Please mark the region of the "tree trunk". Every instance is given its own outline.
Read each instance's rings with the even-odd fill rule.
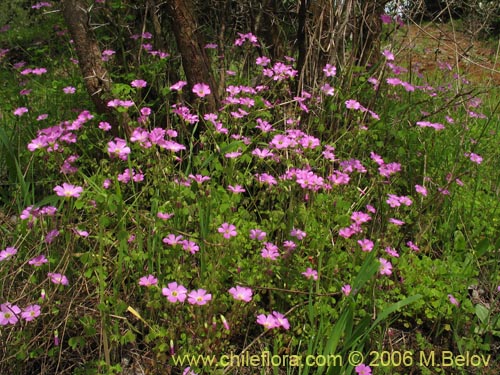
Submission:
[[[380,60],[380,39],[382,31],[382,23],[380,17],[380,15],[384,13],[384,8],[388,0],[370,0],[368,1],[359,1],[360,13],[356,17],[354,35],[354,40],[355,56],[357,64],[361,66],[374,65]]]
[[[218,108],[217,87],[215,84],[211,71],[210,62],[205,51],[200,33],[198,31],[198,26],[194,12],[194,8],[191,0],[169,0],[167,8],[172,22],[172,26],[178,49],[181,55],[183,68],[187,79],[189,91],[189,100],[191,104],[195,103],[197,99],[196,95],[191,90],[196,83],[204,83],[209,85],[212,93],[204,98],[205,110],[209,112],[216,112]]]
[[[71,35],[79,62],[79,66],[83,76],[85,86],[98,113],[104,115],[106,119],[112,127],[112,133],[119,136],[122,126],[127,134],[128,124],[126,123],[121,126],[112,108],[108,107],[107,103],[111,98],[110,90],[111,86],[111,80],[107,70],[103,64],[101,52],[96,38],[92,30],[89,25],[89,15],[83,0],[62,0],[62,13]]]
[[[282,38],[280,38],[280,31],[278,25],[278,6],[275,0],[266,0],[262,6],[258,15],[258,21],[256,25],[256,35],[257,35],[264,40],[269,51],[268,57],[274,60],[282,59],[284,54],[284,49],[282,43]]]

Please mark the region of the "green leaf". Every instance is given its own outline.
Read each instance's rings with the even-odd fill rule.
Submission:
[[[479,258],[485,254],[490,248],[490,243],[489,239],[485,238],[478,243],[475,250],[476,252],[476,256]]]
[[[465,251],[466,249],[466,241],[464,236],[462,232],[458,230],[454,232],[454,250],[459,251]]]
[[[483,324],[487,322],[489,314],[489,310],[483,305],[481,304],[477,304],[475,307],[475,313],[476,315],[480,320]]]

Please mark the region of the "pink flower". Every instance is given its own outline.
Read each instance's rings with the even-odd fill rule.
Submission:
[[[256,174],[255,176],[258,182],[264,184],[271,185],[269,186],[276,185],[277,185],[277,181],[276,180],[273,176],[266,173],[261,173],[263,174]]]
[[[32,74],[40,76],[41,75],[45,74],[47,71],[47,69],[43,68],[35,68],[32,70]]]
[[[361,107],[361,105],[358,101],[354,100],[350,99],[352,100],[347,100],[345,103],[346,108],[348,109],[352,109],[359,110]]]
[[[419,193],[424,196],[427,196],[427,189],[423,186],[419,185],[415,185],[415,190]]]
[[[40,2],[38,3],[37,3],[30,8],[35,9],[40,9],[44,7],[52,7],[52,4],[49,2]]]
[[[222,234],[224,238],[228,239],[237,235],[236,228],[233,224],[224,223],[218,228],[218,232]]]
[[[451,294],[448,294],[448,298],[450,302],[451,303],[456,306],[460,306],[460,304],[456,298]]]
[[[280,255],[277,246],[271,243],[267,242],[264,244],[265,246],[261,251],[261,256],[266,259],[276,260]]]
[[[467,153],[464,155],[468,156],[471,161],[477,164],[481,164],[483,160],[484,159],[480,156],[474,153]]]
[[[250,232],[250,236],[249,234],[250,239],[261,241],[263,241],[266,237],[267,236],[266,232],[263,231],[259,229],[251,229]]]
[[[420,250],[418,246],[413,243],[412,241],[408,241],[406,244],[410,249],[414,251],[418,251]]]
[[[388,50],[384,50],[382,53],[387,60],[389,61],[393,61],[394,59],[394,54]]]
[[[104,189],[108,189],[111,185],[112,183],[110,179],[106,179],[104,180],[102,185]]]
[[[207,291],[203,289],[197,289],[199,290],[194,290],[189,293],[188,296],[188,303],[192,304],[193,305],[204,305],[209,301],[212,299],[212,295],[207,293]]]
[[[175,214],[171,213],[158,212],[157,215],[158,218],[162,220],[167,220],[173,217],[174,215]]]
[[[143,88],[147,86],[147,82],[143,80],[139,79],[138,80],[134,80],[131,82],[131,86],[137,88]]]
[[[10,258],[16,254],[17,253],[17,249],[13,247],[7,247],[7,248],[1,251],[0,252],[0,261],[3,261]]]
[[[405,224],[405,222],[401,220],[393,218],[390,218],[388,222],[398,226],[401,226]]]
[[[401,169],[401,164],[393,162],[393,163],[384,164],[379,167],[379,172],[382,176],[387,177],[391,177],[389,176],[400,171]]]
[[[306,236],[306,232],[303,231],[295,228],[294,227],[290,233],[290,234],[292,237],[296,237],[299,240],[301,240],[305,238]]]
[[[111,130],[111,125],[107,122],[103,122],[105,121],[101,122],[100,122],[98,127],[100,127],[98,128],[104,131],[108,131]]]
[[[182,373],[182,375],[198,375],[198,374],[191,370],[190,366],[186,367]]]
[[[55,238],[59,236],[60,232],[58,230],[54,229],[54,230],[49,231],[45,237],[44,242],[48,244],[52,243]]]
[[[226,319],[223,315],[220,315],[221,321],[225,329],[225,330],[229,331],[230,329],[230,327]]]
[[[28,261],[28,264],[32,265],[35,267],[39,267],[48,262],[48,260],[45,256],[45,255],[42,254],[35,257]]]
[[[342,287],[341,289],[343,293],[346,297],[349,296],[352,290],[352,287],[348,284],[347,284],[343,286]]]
[[[186,298],[187,290],[183,285],[176,284],[178,283],[176,282],[173,282],[169,283],[167,288],[163,288],[162,291],[162,295],[166,296],[168,301],[173,302],[171,303],[180,302],[184,302]]]
[[[41,307],[39,305],[35,304],[36,305],[30,305],[23,309],[21,316],[26,321],[31,321],[33,320],[40,315],[41,311]]]
[[[171,246],[176,246],[174,245],[180,244],[183,239],[183,235],[175,236],[175,234],[169,234],[167,237],[163,238],[162,242]]]
[[[127,160],[128,156],[129,153],[130,155],[131,150],[127,145],[126,141],[123,139],[119,138],[115,138],[115,140],[113,141],[108,142],[108,148],[107,150],[111,157],[117,157],[123,160]]]
[[[20,107],[16,109],[13,112],[13,113],[15,116],[19,116],[19,117],[23,115],[28,112],[28,109],[25,107]]]
[[[261,314],[257,316],[257,323],[261,325],[266,329],[270,329],[278,327],[278,323],[273,315],[270,314],[266,316],[265,314]]]
[[[190,174],[188,177],[192,180],[200,184],[211,179],[209,176],[204,176],[200,174],[195,174],[197,175]]]
[[[389,255],[393,257],[399,257],[399,254],[394,248],[390,247],[386,247],[385,250],[385,252]]]
[[[78,228],[76,228],[72,230],[76,233],[74,234],[76,234],[81,237],[85,237],[84,238],[89,236],[89,232],[85,230],[82,230]]]
[[[139,279],[139,285],[148,287],[157,285],[158,281],[158,279],[152,275],[147,275],[149,276],[144,276]]]
[[[401,204],[408,206],[409,206],[413,203],[411,199],[409,197],[405,196],[397,196],[393,194],[388,194],[388,199],[385,201],[393,208],[401,206]]]
[[[374,246],[374,244],[371,240],[367,239],[362,239],[364,240],[359,240],[357,241],[358,243],[361,247],[362,251],[369,252],[371,252]]]
[[[275,319],[276,323],[276,327],[281,327],[285,329],[285,330],[289,330],[290,326],[288,319],[286,319],[284,315],[274,310],[272,314]]]
[[[146,117],[151,115],[152,111],[151,112],[151,108],[147,107],[144,107],[140,109],[140,111],[141,115],[146,116]]]
[[[336,67],[330,64],[326,64],[326,65],[323,69],[323,71],[327,77],[334,77],[336,74]]]
[[[328,96],[333,96],[335,93],[335,89],[327,83],[326,83],[320,88],[323,93]]]
[[[188,251],[192,254],[194,254],[199,251],[199,247],[195,242],[186,240],[184,240],[180,242],[182,244],[183,250]]]
[[[66,183],[63,183],[62,186],[57,186],[52,190],[56,192],[56,195],[63,197],[69,198],[70,197],[78,198],[83,191],[83,188],[81,187]]]
[[[171,86],[170,87],[171,90],[175,90],[177,91],[182,90],[182,88],[188,83],[185,81],[178,81],[178,82],[174,84]]]
[[[63,92],[66,94],[74,94],[76,92],[76,88],[71,86],[68,86],[63,88]]]
[[[351,220],[357,224],[360,225],[363,223],[370,221],[371,219],[370,215],[367,214],[359,211],[360,212],[353,212],[351,216]]]
[[[392,266],[391,262],[383,258],[379,258],[380,266],[379,271],[381,275],[391,275],[392,273]]]
[[[355,371],[357,375],[372,375],[372,372],[370,367],[364,364],[360,364],[355,367]]]
[[[228,185],[227,190],[235,194],[241,193],[245,192],[245,190],[241,185],[237,185],[233,186],[232,185]]]
[[[234,151],[236,152],[230,152],[225,154],[225,157],[228,158],[236,158],[242,155],[242,153],[238,151]]]
[[[59,273],[49,273],[47,274],[50,279],[52,283],[57,284],[64,285],[68,285],[69,283],[69,282],[66,276]]]
[[[381,16],[380,14],[380,18],[382,22],[382,23],[386,24],[390,24],[392,21],[392,20],[391,16],[386,14],[382,14]]]
[[[344,238],[349,238],[356,233],[351,227],[344,227],[346,228],[341,228],[339,231],[339,235]]]
[[[264,56],[263,56],[256,58],[256,64],[262,66],[267,66],[271,61],[268,57]]]
[[[443,124],[437,123],[432,123],[428,121],[419,121],[415,123],[417,124],[415,125],[422,127],[429,127],[434,128],[434,129],[439,131],[445,128]]]
[[[206,95],[210,95],[211,93],[210,87],[207,84],[203,83],[198,83],[194,85],[192,91],[199,97],[205,97]]]
[[[274,154],[268,149],[264,149],[256,148],[252,151],[252,155],[254,155],[262,159],[268,157],[272,157]]]
[[[406,91],[411,92],[415,91],[415,87],[409,83],[407,82],[403,82],[400,84],[404,87]]]
[[[305,272],[302,273],[302,275],[303,275],[308,279],[313,278],[311,279],[316,280],[318,279],[318,275],[317,271],[312,269],[313,268],[308,267]]]
[[[11,303],[7,302],[5,303],[0,305],[0,325],[8,325],[6,324],[15,325],[18,321],[18,317],[20,313],[21,315],[21,309],[16,305],[12,305]]]
[[[237,286],[229,289],[229,293],[232,295],[235,300],[240,300],[246,302],[250,302],[252,298],[252,293],[253,295],[252,289],[245,287]]]

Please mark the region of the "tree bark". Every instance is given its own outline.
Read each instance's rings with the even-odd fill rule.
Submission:
[[[380,39],[382,31],[382,23],[380,17],[380,15],[384,13],[384,8],[388,0],[370,0],[359,2],[360,10],[360,14],[356,15],[357,20],[354,32],[354,40],[355,56],[357,64],[361,66],[374,65],[380,60]]]
[[[114,135],[118,135],[123,127],[126,133],[129,125],[125,123],[121,126],[115,114],[111,108],[107,106],[107,102],[111,99],[111,79],[105,66],[102,61],[102,55],[96,37],[89,25],[89,13],[86,8],[83,0],[62,0],[62,13],[71,35],[78,59],[80,69],[82,73],[86,89],[98,113],[104,115],[106,119],[110,124]]]
[[[181,55],[183,68],[187,79],[189,91],[189,101],[192,105],[198,99],[191,89],[197,83],[204,83],[209,85],[212,93],[204,98],[205,108],[208,112],[213,112],[217,111],[219,101],[217,95],[217,89],[211,71],[210,62],[204,48],[201,36],[198,30],[198,24],[194,12],[194,8],[191,0],[169,0],[167,8],[170,17],[172,21],[172,26],[178,49]]]
[[[280,32],[277,19],[278,15],[278,5],[276,0],[266,0],[262,6],[258,15],[258,21],[256,25],[256,34],[266,42],[266,46],[269,50],[269,57],[273,60],[283,59],[284,50],[280,36]]]

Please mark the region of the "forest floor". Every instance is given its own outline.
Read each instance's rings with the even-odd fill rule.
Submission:
[[[402,50],[400,54],[422,64],[421,71],[432,71],[439,67],[439,63],[447,63],[455,68],[458,64],[458,71],[462,76],[464,75],[476,85],[482,87],[494,85],[500,85],[500,40],[495,41],[491,40],[487,41],[474,40],[473,36],[461,30],[452,23],[441,24],[431,23],[423,25],[412,24],[405,28],[401,37]]]

